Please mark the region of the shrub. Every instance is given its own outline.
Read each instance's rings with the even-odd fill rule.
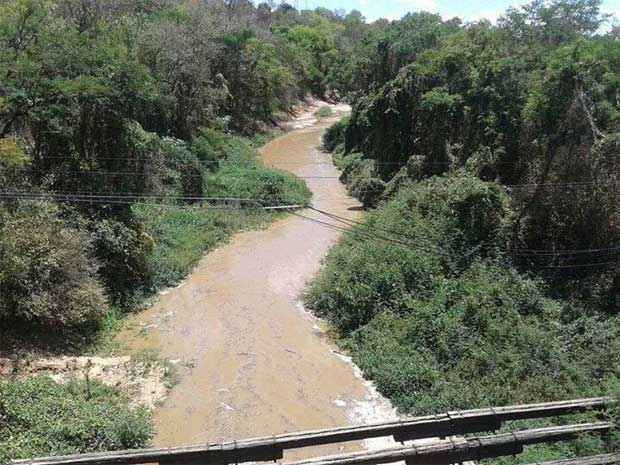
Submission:
[[[30,159],[24,150],[19,139],[12,137],[4,137],[0,139],[0,183],[5,189],[9,188],[14,189],[24,186],[25,182],[23,174],[23,169],[30,163]],[[2,102],[0,99],[0,107]]]
[[[327,129],[323,137],[323,145],[326,150],[331,152],[335,150],[336,146],[344,143],[345,139],[345,132],[348,124],[349,118],[343,118],[337,122]]]
[[[57,208],[46,202],[16,204],[12,211],[0,210],[0,320],[18,323],[33,323],[56,328],[81,324],[87,322],[100,320],[106,313],[106,301],[103,291],[96,278],[96,266],[91,257],[90,242],[85,231],[61,218]]]
[[[264,167],[257,164],[246,166],[231,163],[227,163],[222,169],[208,179],[206,190],[210,196],[251,199],[259,203],[251,202],[250,205],[257,206],[268,206],[302,204],[306,204],[311,194],[304,182],[291,174]]]
[[[557,399],[576,393],[576,385],[586,386],[584,373],[574,369],[564,347],[564,340],[555,323],[559,320],[561,305],[542,296],[537,284],[493,262],[478,262],[463,275],[440,285],[431,298],[418,302],[409,314],[401,319],[387,312],[355,333],[352,339],[356,361],[378,384],[380,390],[390,397],[402,411],[419,413],[430,413],[449,409]]]
[[[209,128],[201,128],[198,135],[192,142],[190,149],[201,162],[205,163],[215,169],[218,161],[224,159],[229,155],[230,147],[230,141],[231,137],[222,132]]]
[[[340,246],[330,252],[326,266],[313,283],[307,295],[307,304],[321,315],[326,317],[346,334],[371,321],[380,312],[388,311],[401,315],[411,312],[419,300],[430,296],[434,289],[441,284],[443,275],[449,275],[488,253],[489,248],[503,240],[502,221],[508,214],[500,191],[474,178],[449,179],[435,178],[405,190],[384,207],[368,215],[365,225],[353,229],[353,237],[345,239]],[[485,245],[471,250],[471,245],[479,233],[485,240]],[[458,216],[453,215],[454,210],[461,211]],[[464,260],[459,254],[468,254]],[[380,239],[393,238],[394,242]]]
[[[167,165],[169,170],[167,182],[175,187],[175,191],[186,197],[198,197],[203,196],[204,167],[199,158],[189,150],[186,143],[177,139],[165,138],[161,142],[161,148],[166,160]]]
[[[0,450],[5,455],[4,459],[23,459],[46,455],[58,455],[138,448],[147,446],[153,433],[148,412],[141,408],[134,409],[129,406],[128,400],[115,390],[95,382],[74,381],[61,386],[47,377],[36,377],[25,381],[0,381]]]
[[[307,305],[336,326],[357,363],[401,411],[419,414],[479,406],[561,399],[573,396],[599,395],[617,376],[616,368],[620,362],[620,328],[618,318],[586,313],[580,308],[549,298],[542,282],[520,275],[498,249],[507,242],[511,214],[501,187],[474,178],[442,177],[403,187],[396,197],[368,215],[366,221],[329,253],[325,267],[312,284],[305,298]]]
[[[146,131],[137,123],[127,123],[125,142],[135,161],[142,164],[141,171],[134,181],[129,180],[126,187],[134,187],[128,191],[132,192],[139,186],[138,192],[146,193],[178,195],[186,196],[201,196],[202,192],[204,167],[199,156],[205,156],[198,148],[193,150],[185,141],[169,137],[161,137],[157,134]],[[137,186],[134,183],[142,183]]]
[[[360,178],[351,188],[351,193],[362,202],[363,206],[367,208],[376,206],[386,189],[386,183],[380,179],[375,177],[368,178]]]
[[[336,165],[342,172],[340,178],[341,182],[347,183],[351,182],[351,178],[358,172],[363,169],[365,163],[370,163],[369,161],[365,161],[360,153],[353,153],[349,154],[334,154],[334,161]]]
[[[99,273],[108,290],[112,302],[122,307],[130,308],[134,302],[136,290],[150,287],[151,281],[147,263],[148,257],[152,250],[152,242],[149,237],[136,222],[132,221],[128,224],[112,219],[102,219],[93,223],[92,228],[92,235],[95,254],[101,265]]]
[[[261,226],[274,217],[256,207],[288,204],[307,204],[311,194],[304,182],[290,174],[262,166],[256,157],[255,149],[248,140],[213,130],[203,130],[192,146],[192,150],[199,159],[217,160],[217,167],[205,178],[204,191],[207,196],[236,199],[254,199],[249,201],[230,201],[231,205],[245,208],[238,210],[225,210],[209,209],[199,205],[187,205],[180,207],[133,205],[132,211],[144,231],[142,235],[152,239],[152,252],[140,262],[145,268],[137,267],[149,280],[143,282],[150,291],[177,283],[200,259],[205,252],[228,238],[235,232],[244,228]]]

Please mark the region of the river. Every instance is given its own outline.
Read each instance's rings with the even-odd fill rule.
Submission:
[[[129,337],[132,349],[155,348],[164,356],[188,366],[164,403],[155,413],[156,436],[153,445],[161,447],[224,441],[296,431],[365,423],[395,418],[393,409],[360,374],[348,358],[341,355],[327,336],[325,325],[305,310],[299,298],[310,279],[317,273],[326,254],[343,233],[301,217],[289,215],[262,230],[240,233],[225,245],[206,255],[182,285],[163,294],[153,306],[136,317],[133,327],[155,326],[144,337]],[[314,196],[313,206],[353,220],[360,215],[358,203],[347,195],[329,155],[319,150],[324,129],[338,117],[319,121],[313,120],[312,109],[292,122],[295,129],[265,145],[260,152],[265,163],[304,177]],[[316,448],[311,454],[358,450],[362,444]],[[326,221],[317,213],[306,209],[302,215]],[[304,452],[295,454],[293,458],[304,457]],[[337,113],[345,110],[339,105]]]

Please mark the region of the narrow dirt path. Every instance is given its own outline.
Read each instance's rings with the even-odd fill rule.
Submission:
[[[359,375],[359,371],[346,358],[339,355],[326,337],[320,323],[303,309],[298,299],[306,284],[320,268],[322,259],[342,234],[296,216],[288,216],[264,230],[238,234],[230,243],[205,256],[183,285],[162,296],[157,304],[137,317],[138,328],[157,322],[157,328],[143,338],[125,334],[134,350],[155,346],[165,356],[191,365],[162,407],[156,411],[156,446],[171,446],[238,439],[309,429],[355,424],[393,418],[392,408]],[[323,130],[335,119],[314,123],[307,116],[298,120],[298,126],[313,125],[295,130],[267,144],[261,152],[265,162],[302,176],[313,176],[307,182],[314,195],[314,206],[354,219],[358,214],[356,201],[350,198],[336,177],[339,173],[330,162],[330,156],[319,150]],[[342,446],[321,449],[321,454],[342,451]],[[304,215],[320,218],[311,211],[304,211]],[[360,448],[359,444],[346,448]]]

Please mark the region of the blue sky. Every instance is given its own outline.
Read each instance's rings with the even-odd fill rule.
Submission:
[[[397,19],[409,11],[426,10],[440,13],[445,19],[457,16],[469,21],[485,18],[493,21],[510,6],[516,6],[529,2],[521,0],[464,0],[460,1],[452,0],[297,0],[298,5],[302,8],[323,6],[332,9],[341,8],[347,10],[356,9],[362,12],[367,19],[371,21],[383,17],[390,19]],[[615,15],[620,18],[620,0],[604,0],[602,10]],[[295,0],[288,0],[292,5]]]

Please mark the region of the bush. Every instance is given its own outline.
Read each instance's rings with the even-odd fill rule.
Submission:
[[[200,158],[209,156],[205,147],[211,147],[213,157],[218,160],[218,167],[205,179],[204,190],[207,196],[212,197],[243,199],[255,199],[251,201],[231,201],[232,206],[249,208],[226,210],[208,209],[200,205],[191,205],[168,207],[164,206],[158,207],[143,205],[134,205],[132,211],[144,231],[142,235],[152,239],[152,253],[146,258],[144,274],[149,277],[148,284],[150,291],[175,284],[185,276],[200,259],[204,253],[229,238],[231,234],[242,229],[263,225],[275,216],[256,207],[278,205],[307,204],[311,194],[304,182],[292,175],[262,166],[257,159],[254,148],[246,139],[210,130],[204,130],[192,150],[201,145],[203,152],[196,155]]]
[[[100,320],[106,313],[106,301],[103,291],[96,278],[96,265],[92,259],[90,241],[85,231],[61,218],[57,208],[46,202],[18,204],[9,211],[0,209],[0,318],[4,323],[31,323],[57,329]]]
[[[151,277],[149,273],[147,262],[152,249],[152,242],[147,234],[142,231],[138,223],[132,220],[129,224],[111,219],[103,219],[92,223],[92,235],[95,254],[101,265],[99,273],[108,290],[112,303],[129,309],[135,302],[136,289],[148,288],[151,284]]]
[[[334,151],[336,147],[340,144],[344,144],[345,140],[345,132],[348,124],[349,118],[345,117],[340,120],[327,129],[323,137],[323,144],[325,149],[330,152]]]
[[[231,141],[232,137],[218,130],[209,128],[201,128],[198,136],[192,142],[190,149],[200,161],[207,164],[214,170],[218,167],[217,162],[226,158],[230,155]]]
[[[362,202],[363,206],[367,208],[376,206],[386,189],[386,184],[381,179],[374,177],[368,178],[360,178],[351,188],[351,193]]]
[[[228,198],[251,199],[250,206],[267,206],[299,204],[305,205],[309,200],[311,193],[303,181],[289,173],[266,167],[257,159],[255,150],[249,141],[243,138],[231,136],[227,136],[225,161],[220,164],[220,169],[206,179],[205,190],[210,197],[223,197]]]
[[[146,131],[137,122],[126,124],[125,142],[134,162],[142,165],[137,172],[135,179],[125,179],[127,192],[139,192],[145,194],[154,194],[192,196],[202,196],[203,177],[204,167],[200,158],[204,154],[198,149],[193,149],[185,141],[169,137],[160,137],[158,134]],[[136,170],[135,166],[132,170]]]
[[[459,278],[442,282],[431,298],[418,302],[407,316],[399,318],[390,313],[383,314],[352,336],[355,358],[365,372],[378,383],[379,389],[392,399],[401,410],[418,414],[493,405],[501,405],[561,399],[577,393],[576,386],[587,387],[585,372],[574,369],[570,356],[564,349],[564,340],[556,325],[562,308],[558,303],[544,298],[536,283],[523,278],[514,272],[492,262],[478,262]]]
[[[248,168],[230,165],[222,169],[208,180],[207,187],[210,196],[231,198],[250,199],[254,201],[248,204],[255,206],[301,205],[307,204],[310,192],[303,181],[290,174],[258,166]]]
[[[25,381],[0,381],[0,454],[0,463],[4,459],[23,459],[47,455],[56,455],[140,448],[147,446],[152,435],[152,427],[149,413],[143,408],[134,409],[129,406],[128,400],[115,390],[95,382],[74,381],[64,385],[58,384],[46,377],[36,377]]]
[[[617,377],[617,367],[620,363],[620,319],[602,314],[588,314],[582,309],[548,297],[543,283],[519,274],[500,250],[507,244],[512,215],[504,194],[498,185],[467,177],[442,177],[404,186],[394,198],[368,215],[365,222],[329,253],[325,267],[312,284],[305,298],[308,307],[329,320],[341,332],[342,340],[366,375],[402,412],[419,414],[513,403],[536,402],[602,394]]]
[[[330,252],[326,266],[313,283],[307,295],[308,305],[330,321],[346,334],[369,322],[376,315],[386,310],[402,315],[411,312],[420,299],[428,297],[443,281],[442,275],[450,275],[457,270],[465,268],[477,258],[486,256],[494,246],[504,241],[503,221],[509,214],[500,190],[474,178],[435,178],[403,191],[384,207],[368,215],[365,225],[353,229],[353,236],[344,240],[341,245]],[[472,245],[478,237],[484,237],[484,243],[472,250]],[[383,241],[381,237],[393,238],[395,242]],[[465,259],[458,257],[467,254]],[[461,214],[454,215],[455,210]]]
[[[136,204],[126,211],[120,222],[111,218],[96,219],[91,226],[97,259],[102,263],[100,274],[104,280],[114,303],[125,308],[132,308],[146,296],[163,287],[173,285],[184,277],[207,251],[240,229],[263,224],[272,216],[260,211],[219,211],[181,201],[171,205],[158,207],[150,205]],[[156,144],[161,153],[166,155],[167,187],[172,186],[177,194],[213,197],[256,199],[250,202],[231,202],[233,206],[254,207],[287,204],[306,204],[311,194],[302,181],[289,174],[264,167],[257,159],[255,149],[249,140],[212,129],[202,129],[189,148],[183,142],[168,138],[158,139]],[[208,166],[208,170],[203,169],[202,162]],[[150,141],[155,136],[147,134]]]

